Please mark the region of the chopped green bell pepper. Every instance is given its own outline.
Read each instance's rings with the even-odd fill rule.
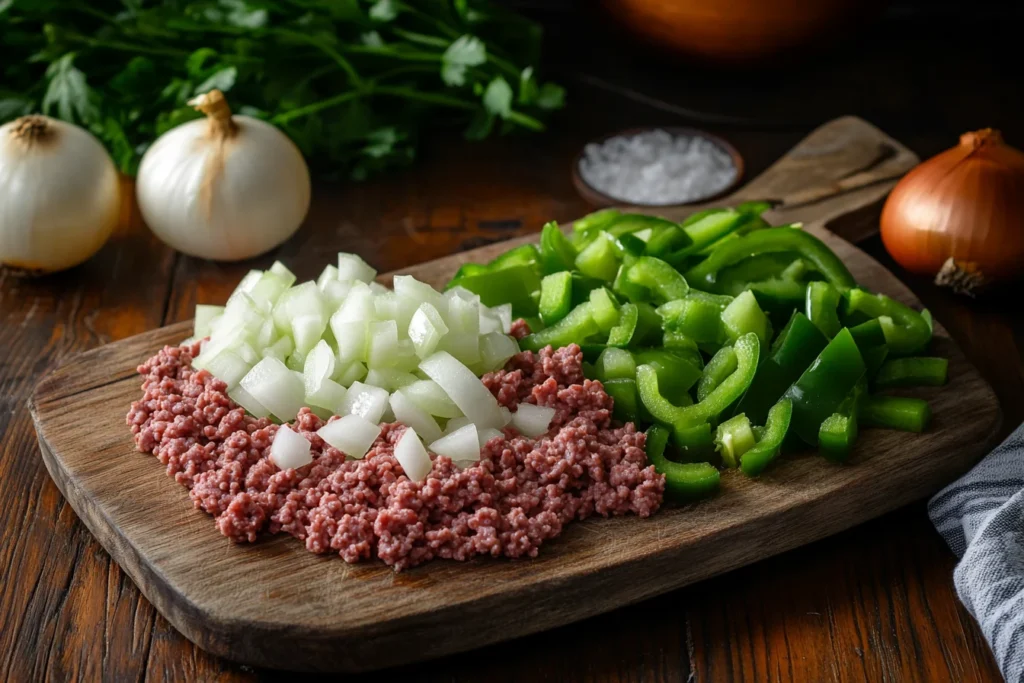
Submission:
[[[771,335],[771,324],[768,318],[759,306],[753,294],[749,291],[744,291],[737,296],[722,310],[721,319],[724,331],[730,340],[734,340],[746,333],[751,332],[756,333],[763,345],[767,345]]]
[[[512,305],[514,315],[521,317],[535,316],[538,310],[535,295],[540,289],[541,281],[534,265],[513,265],[494,270],[488,267],[486,271],[453,279],[447,287],[461,286],[480,296],[482,303],[488,306],[497,306],[508,302]]]
[[[610,292],[606,287],[602,287],[590,291],[589,301],[591,305],[591,312],[600,329],[604,332],[608,332],[615,327],[619,319],[619,309]]]
[[[778,227],[755,231],[736,239],[725,242],[703,261],[685,274],[687,281],[698,287],[713,288],[716,284],[719,271],[736,264],[752,255],[777,252],[795,252],[814,267],[825,279],[842,292],[856,286],[855,280],[841,260],[821,241],[805,231],[791,227]]]
[[[635,379],[637,363],[632,353],[623,349],[608,347],[603,350],[597,360],[595,367],[596,377],[603,382],[614,379]]]
[[[701,401],[689,406],[681,407],[673,405],[660,391],[658,374],[653,366],[640,364],[637,369],[637,386],[643,404],[657,421],[672,426],[674,433],[678,435],[688,429],[715,418],[740,397],[749,385],[755,374],[759,353],[759,342],[757,336],[751,333],[740,338],[733,347],[737,360],[737,369]]]
[[[489,262],[487,266],[490,271],[499,270],[509,268],[516,266],[527,266],[536,267],[540,262],[540,252],[537,246],[532,244],[525,244],[505,252]]]
[[[866,368],[858,347],[848,329],[843,328],[824,349],[794,384],[786,391],[785,396],[793,401],[793,431],[805,442],[812,445],[817,444],[820,427],[825,419],[838,410],[839,406],[865,373]]]
[[[755,445],[756,440],[749,420],[744,414],[739,414],[719,424],[717,428],[715,440],[716,449],[721,456],[724,465],[730,468],[734,468],[738,466],[742,455]]]
[[[926,401],[914,398],[891,396],[870,396],[864,401],[860,414],[860,418],[865,425],[920,433],[926,429],[931,415],[930,407]]]
[[[577,255],[577,250],[561,230],[556,222],[552,221],[544,225],[541,233],[540,246],[541,263],[543,270],[546,274],[571,270],[574,266]]]
[[[575,307],[567,316],[557,323],[540,331],[528,335],[519,341],[519,345],[522,350],[537,351],[549,345],[558,348],[573,343],[582,344],[599,333],[600,329],[592,314],[591,306],[588,302]]]
[[[782,399],[768,410],[766,422],[758,437],[756,444],[742,454],[740,460],[740,469],[748,476],[754,477],[762,473],[777,456],[790,427],[793,413],[793,405],[791,399]]]
[[[859,313],[878,320],[882,327],[888,348],[893,355],[911,355],[923,351],[929,344],[932,333],[931,325],[921,314],[902,303],[880,294],[872,294],[860,289],[852,289],[846,293],[848,312]]]
[[[840,292],[828,282],[815,281],[807,284],[806,289],[806,316],[829,338],[834,337],[842,327],[838,313],[838,309],[840,302]]]
[[[689,235],[677,225],[669,225],[656,228],[646,243],[644,253],[659,258],[669,253],[683,249],[691,245],[692,241]]]
[[[834,462],[844,462],[848,457],[858,436],[858,415],[867,391],[866,381],[862,378],[847,397],[840,405],[838,410],[823,421],[819,429],[818,442],[819,451],[823,457]]]
[[[582,245],[589,244],[599,232],[609,226],[623,214],[615,209],[605,209],[593,213],[576,220],[573,224],[573,236],[572,241],[577,247]]]
[[[657,472],[665,476],[665,489],[666,497],[676,500],[688,500],[705,496],[717,491],[720,479],[720,472],[709,463],[678,463],[668,460],[664,455],[670,436],[670,430],[654,424],[646,431],[646,453],[649,461]]]
[[[635,286],[644,288],[649,294],[647,300],[662,303],[683,298],[688,294],[689,287],[686,281],[678,271],[666,262],[651,256],[645,256],[637,259],[629,267],[625,275],[627,282]]]
[[[601,380],[606,393],[613,399],[613,417],[622,422],[636,422],[639,417],[639,399],[635,380],[631,378],[615,378],[617,379]]]
[[[614,280],[620,265],[620,260],[618,252],[611,237],[606,233],[599,233],[596,238],[580,251],[575,260],[575,267],[584,274],[610,283]]]
[[[540,297],[538,309],[541,320],[548,326],[555,324],[566,316],[572,308],[572,277],[569,271],[560,271],[545,276],[541,282]]]
[[[684,298],[667,302],[656,310],[663,320],[664,329],[682,333],[697,343],[720,344],[726,340],[726,334],[721,320],[722,312],[732,301],[732,297],[705,293],[692,289]]]
[[[705,367],[697,388],[697,400],[704,400],[710,393],[736,370],[738,363],[735,351],[730,345],[721,348],[710,360]]]
[[[659,379],[659,385],[666,397],[675,402],[684,400],[683,396],[702,376],[701,369],[693,364],[687,354],[677,353],[668,349],[643,349],[633,353],[636,365],[646,364],[655,368]]]
[[[948,359],[936,357],[906,357],[891,359],[882,364],[874,378],[874,386],[878,388],[914,387],[919,386],[941,386],[946,383],[948,372]]]

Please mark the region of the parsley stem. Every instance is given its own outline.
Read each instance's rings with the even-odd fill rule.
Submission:
[[[358,87],[361,85],[362,81],[358,73],[350,62],[332,47],[323,42],[303,33],[286,29],[274,29],[277,33],[306,43],[316,47],[333,59],[347,74],[352,85]]]
[[[303,107],[291,110],[277,115],[272,118],[271,122],[277,125],[281,125],[289,122],[295,119],[304,117],[341,104],[347,101],[355,99],[367,93],[365,90],[352,90],[329,98],[312,103]]]
[[[410,100],[469,110],[478,110],[479,104],[437,93],[425,92],[401,86],[378,86],[372,91],[376,94],[397,96]]]
[[[535,118],[514,110],[508,113],[507,120],[512,121],[524,127],[534,131],[544,131],[546,128],[542,122]]]
[[[166,56],[180,58],[189,56],[191,52],[169,48],[160,48],[109,40],[101,40],[73,33],[65,33],[63,37],[89,46],[93,48],[117,50],[157,56]]]

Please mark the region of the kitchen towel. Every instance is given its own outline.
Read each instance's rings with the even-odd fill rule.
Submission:
[[[952,549],[961,559],[954,572],[954,581],[959,597],[978,622],[1006,680],[1011,683],[1024,683],[1024,425],[1020,425],[1012,435],[964,476],[937,494],[929,503],[929,514],[933,523]]]

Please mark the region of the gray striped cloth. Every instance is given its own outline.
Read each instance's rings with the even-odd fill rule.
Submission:
[[[1024,683],[1024,424],[1013,434],[967,474],[937,494],[929,503],[928,512],[933,523],[952,549],[961,559],[954,572],[954,581],[959,597],[978,622],[1007,682]]]

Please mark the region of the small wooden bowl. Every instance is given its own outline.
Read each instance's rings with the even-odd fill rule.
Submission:
[[[735,147],[725,140],[717,136],[695,128],[670,126],[656,126],[628,129],[610,134],[594,140],[586,144],[602,144],[609,139],[616,137],[630,137],[647,131],[662,130],[674,136],[701,137],[711,142],[723,150],[730,156],[736,173],[730,183],[714,194],[695,198],[685,202],[669,204],[647,203],[633,203],[607,195],[591,185],[584,179],[580,170],[580,165],[585,155],[585,146],[575,157],[572,168],[572,177],[575,188],[588,203],[597,208],[612,206],[638,206],[648,208],[670,208],[705,202],[727,194],[739,184],[744,174],[744,160]]]

